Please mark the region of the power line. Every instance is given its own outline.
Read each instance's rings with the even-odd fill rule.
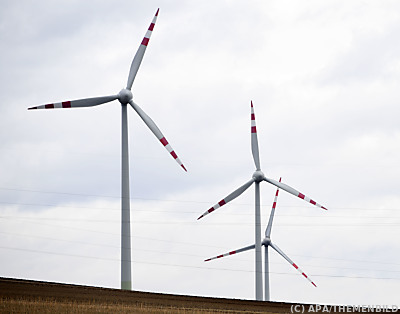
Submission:
[[[303,217],[307,218],[330,219],[341,218],[374,219],[396,218],[400,218],[400,216],[391,216],[385,215],[385,217],[373,216],[353,216],[347,215],[343,216],[333,215],[313,215],[297,213],[287,214],[279,214],[279,213],[274,216],[277,217]],[[46,204],[42,203],[38,204],[32,203],[1,202],[0,202],[0,204],[7,205],[29,206],[38,207],[52,207],[72,209],[86,209],[99,211],[100,210],[120,211],[120,208],[102,207],[78,206],[70,206],[54,204]],[[135,208],[134,211],[144,212],[161,213],[191,214],[199,215],[199,211],[187,211],[169,210],[165,210],[143,209]],[[230,215],[235,216],[252,216],[254,213],[246,212],[230,212]],[[270,205],[264,205],[264,207],[268,207]],[[294,206],[285,206],[288,207],[296,207]],[[280,207],[284,207],[283,205]]]
[[[281,227],[307,227],[311,226],[320,228],[323,227],[365,227],[363,226],[372,227],[395,227],[400,226],[400,222],[383,222],[345,223],[318,223],[316,226],[314,222],[304,223],[286,223],[278,222],[277,225]],[[7,219],[26,220],[31,221],[38,220],[43,221],[43,220],[60,222],[63,223],[73,222],[108,223],[119,223],[119,220],[81,219],[61,218],[32,217],[0,216],[0,219]],[[153,220],[149,221],[141,220],[134,220],[131,222],[135,223],[155,225],[182,225],[186,226],[188,225],[204,227],[195,221],[186,221],[182,220],[178,221],[159,221]],[[254,225],[249,222],[211,222],[207,224],[207,227],[224,226],[240,226],[251,227]]]
[[[84,255],[75,254],[59,253],[49,251],[26,249],[16,248],[0,246],[1,249],[21,251],[42,254],[44,254],[82,258],[110,261],[121,261],[120,259],[112,258],[100,257],[96,257]],[[191,268],[201,269],[206,270],[230,271],[241,272],[253,273],[253,270],[235,269],[208,267],[197,266],[189,265],[175,264],[159,263],[155,262],[143,261],[132,260],[131,262],[140,264],[164,266],[170,267]],[[358,276],[332,275],[317,274],[313,274],[312,277],[324,277],[337,278],[360,279],[367,279],[390,280],[400,280],[400,278],[384,277]],[[273,274],[286,275],[298,275],[293,273],[279,272],[269,272]]]
[[[39,193],[48,194],[55,194],[77,196],[88,197],[99,197],[104,198],[121,199],[121,197],[119,196],[92,194],[77,193],[49,191],[37,190],[17,188],[10,188],[0,187],[0,190],[16,191],[25,192]],[[215,203],[215,200],[211,201],[182,200],[157,199],[153,198],[134,197],[130,197],[131,200],[155,201],[160,202],[169,202],[186,203],[205,204],[209,205]],[[380,211],[384,210],[395,211],[400,211],[400,208],[370,208],[348,207],[330,207],[331,211],[334,210],[363,210]],[[308,206],[302,205],[279,205],[282,207],[308,208]],[[247,203],[239,203],[235,202],[235,205],[240,206],[248,206],[253,204]],[[261,205],[263,207],[272,207],[272,202],[271,204]],[[47,204],[42,205],[45,206],[51,206],[53,205]],[[34,203],[32,206],[36,206]],[[53,206],[58,206],[57,204]]]
[[[71,243],[87,245],[92,246],[103,247],[107,247],[116,249],[120,249],[120,246],[114,245],[108,245],[103,243],[101,244],[96,244],[87,242],[72,240],[58,239],[47,237],[38,236],[24,235],[14,233],[2,232],[0,231],[1,234],[6,234],[16,236],[34,238],[54,241]],[[400,273],[400,270],[374,269],[367,268],[343,267],[312,265],[303,264],[302,267],[312,267],[323,268],[338,269],[345,270],[343,269],[357,270],[380,271],[387,272]],[[175,255],[179,255],[195,257],[199,258],[204,260],[204,255],[170,252],[157,250],[145,249],[137,249],[136,247],[135,251],[157,253]],[[236,258],[236,261],[244,261],[248,262],[253,260],[247,259],[240,259]],[[400,264],[380,262],[376,262],[374,263],[400,265]],[[359,262],[365,262],[363,261],[356,261]],[[318,258],[317,256],[312,258]]]
[[[31,235],[25,234],[26,235],[0,231],[0,233],[23,237],[36,238],[57,241],[82,244],[86,245],[97,246],[103,247],[102,246],[114,248],[120,248],[120,246],[102,244],[98,244],[80,241],[72,240],[58,239],[54,238]],[[384,262],[380,261],[362,260],[344,259],[332,257],[318,257],[312,256],[291,254],[295,256],[317,259],[336,260],[349,262],[382,264],[399,266],[400,263]],[[131,238],[137,238],[149,241],[165,242],[170,243],[182,244],[186,245],[193,246],[193,242],[174,241],[162,239],[151,238],[139,236],[132,235]],[[193,256],[204,258],[204,256],[183,253],[179,253],[163,252],[155,250],[136,249],[140,251],[145,251],[159,253],[175,254]],[[208,245],[196,243],[196,246],[211,248],[217,248],[220,250],[226,250],[226,247]],[[329,268],[354,269],[360,269],[358,268],[353,268],[331,267],[326,266]],[[313,267],[320,267],[322,266],[316,265],[307,265]],[[84,229],[72,228],[84,231],[90,231]],[[388,271],[390,270],[378,270],[381,271]],[[243,259],[235,259],[238,260],[245,260]],[[391,272],[396,272],[398,271],[389,271]],[[104,233],[107,234],[111,234],[113,233]],[[114,235],[118,235],[120,234],[112,234]],[[366,270],[371,270],[369,269],[363,269]]]

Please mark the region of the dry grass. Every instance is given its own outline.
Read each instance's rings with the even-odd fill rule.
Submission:
[[[210,313],[249,313],[248,311],[244,311],[208,309],[182,308],[178,308],[170,306],[151,306],[143,304],[132,305],[116,304],[101,304],[94,302],[61,302],[54,300],[44,300],[6,299],[2,298],[0,301],[0,313],[30,313],[34,314],[39,313],[123,313],[152,313],[156,314],[163,313],[167,314],[172,313],[182,314],[187,313],[199,314]]]
[[[42,282],[0,277],[0,313],[175,313],[179,314],[186,313],[290,313],[290,304],[275,302],[266,302],[242,300],[188,296],[135,291],[131,291],[83,286]]]

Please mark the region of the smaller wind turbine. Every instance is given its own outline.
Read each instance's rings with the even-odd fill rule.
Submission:
[[[253,159],[256,167],[256,171],[253,174],[251,179],[205,212],[198,218],[198,220],[211,213],[241,195],[245,191],[254,183],[255,185],[255,282],[256,300],[262,300],[263,291],[262,282],[262,269],[261,238],[260,203],[260,182],[265,181],[289,193],[302,199],[311,204],[323,209],[327,210],[327,209],[302,193],[291,187],[285,184],[269,178],[267,178],[261,170],[256,124],[253,104],[251,101],[251,144]]]
[[[315,283],[285,254],[278,246],[271,242],[271,233],[273,220],[276,207],[279,190],[279,187],[276,192],[270,216],[267,227],[265,231],[265,237],[260,244],[265,247],[264,254],[264,273],[265,301],[270,301],[269,275],[269,264],[268,247],[270,246],[293,266],[297,270],[308,280],[316,287]],[[250,250],[255,249],[256,245],[255,244],[226,253],[205,260],[205,262],[224,257],[236,254],[242,252]],[[278,181],[281,182],[281,179]]]

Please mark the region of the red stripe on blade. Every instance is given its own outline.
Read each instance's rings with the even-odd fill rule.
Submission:
[[[173,150],[170,154],[175,158],[173,159],[177,159],[178,157],[174,151]]]
[[[306,278],[308,278],[306,274],[304,273],[301,274]]]
[[[255,120],[255,114],[253,112],[251,115],[251,120]]]
[[[223,200],[221,200],[218,204],[221,206],[225,205],[227,203]]]
[[[251,133],[257,133],[255,125],[254,127],[251,127]]]
[[[66,102],[62,102],[62,107],[65,108],[71,108],[71,102],[69,101],[64,101]]]
[[[274,202],[272,208],[274,208],[275,210],[276,206],[276,202]]]
[[[155,24],[153,23],[151,23],[148,30],[153,31]]]
[[[45,109],[53,109],[54,108],[54,104],[47,104],[46,106],[45,104]]]
[[[156,16],[158,16],[159,10],[160,9],[158,9],[155,15]]]
[[[223,255],[219,255],[219,256],[216,257],[219,258],[223,257]]]
[[[183,164],[181,164],[181,166],[187,173],[187,170]]]
[[[229,255],[235,254],[236,252],[237,251],[233,251],[229,252]]]
[[[315,283],[314,282],[310,282],[316,287],[317,287]]]
[[[161,140],[160,138],[160,142],[165,146],[169,143],[168,142],[165,138],[164,136]]]
[[[316,205],[316,202],[312,200],[310,200],[310,203],[314,205]]]
[[[147,46],[149,41],[149,38],[144,37],[141,44],[145,46]]]
[[[298,269],[298,267],[295,263],[291,264],[297,269]]]
[[[299,193],[298,197],[302,199],[306,198],[305,197],[305,195],[301,193]]]
[[[213,212],[215,209],[213,207],[209,209],[208,212],[209,213]]]

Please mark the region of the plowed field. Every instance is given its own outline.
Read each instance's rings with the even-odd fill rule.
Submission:
[[[5,278],[0,278],[0,313],[7,313],[133,313],[290,313],[290,308],[292,304],[275,302],[265,302],[242,300],[175,295],[123,290],[64,284]]]

